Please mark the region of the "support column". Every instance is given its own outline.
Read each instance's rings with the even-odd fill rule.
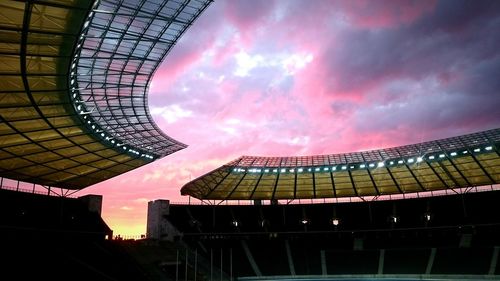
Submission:
[[[293,276],[297,275],[296,274],[294,266],[293,258],[291,252],[290,246],[288,240],[285,240],[285,246],[287,255],[288,263],[290,271],[290,274]]]
[[[321,261],[322,275],[327,275],[326,259],[325,254],[325,250],[320,250]]]
[[[432,269],[436,253],[436,248],[432,248],[431,251],[427,265],[426,269],[425,274],[430,274]]]
[[[497,264],[500,247],[499,246],[495,246],[493,250],[492,256],[488,273],[488,275],[494,275],[496,270],[496,266]]]
[[[251,253],[246,242],[247,241],[241,240],[241,243],[247,258],[256,276],[262,276],[262,274]]]
[[[383,274],[384,263],[385,255],[385,249],[380,249],[379,260],[378,268],[378,272],[376,273],[380,274]]]

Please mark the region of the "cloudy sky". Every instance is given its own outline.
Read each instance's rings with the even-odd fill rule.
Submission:
[[[189,145],[186,149],[141,168],[85,189],[81,194],[104,194],[103,216],[116,234],[137,235],[145,233],[147,202],[156,199],[169,199],[175,202],[187,202],[187,197],[180,197],[180,188],[189,181],[242,155],[263,155],[274,156],[328,154],[374,149],[419,142],[500,127],[500,1],[381,1],[257,0],[225,1],[217,0],[206,10],[181,39],[155,74],[149,94],[150,109],[157,124],[170,136]]]

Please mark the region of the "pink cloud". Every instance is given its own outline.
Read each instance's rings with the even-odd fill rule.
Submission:
[[[424,15],[434,10],[437,2],[436,0],[419,1],[408,0],[395,2],[390,0],[379,1],[375,2],[366,0],[355,0],[353,1],[344,1],[340,2],[342,11],[347,17],[350,22],[356,26],[364,28],[397,27],[403,24],[409,24],[420,18]]]
[[[498,126],[500,120],[498,90],[500,86],[500,54],[497,47],[500,39],[492,22],[500,17],[498,8],[475,4],[469,16],[469,8],[450,2],[417,1],[413,2],[319,1],[314,3],[290,0],[281,2],[253,1],[215,1],[173,49],[155,76],[149,100],[155,121],[167,134],[189,145],[186,149],[153,163],[89,188],[84,192],[104,194],[104,217],[118,234],[140,234],[144,232],[147,200],[163,198],[184,202],[188,199],[179,195],[183,184],[242,155],[284,156],[339,153],[396,146],[473,132]],[[246,53],[246,65],[239,65],[237,54]],[[310,55],[311,59],[302,65],[293,63]],[[449,32],[459,21],[461,28]],[[238,73],[238,67],[247,67]]]

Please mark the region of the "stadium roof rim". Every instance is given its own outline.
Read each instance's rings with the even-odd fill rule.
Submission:
[[[280,200],[375,196],[421,192],[496,184],[500,183],[500,128],[455,137],[384,149],[338,154],[292,157],[266,157],[244,156],[230,162],[188,183],[181,188],[181,195],[188,195],[203,200]]]
[[[151,162],[186,147],[162,132],[152,120],[147,103],[147,94],[150,81],[155,71],[182,34],[212,1],[205,0],[173,1],[127,0],[118,2],[109,0],[95,1],[74,0],[70,1],[49,0],[45,1],[5,1],[0,3],[0,77],[0,176],[41,185],[76,190],[108,179]]]
[[[329,154],[323,154],[301,155],[292,155],[294,156],[288,155],[271,156],[259,155],[242,155],[225,165],[233,162],[243,158],[281,158],[279,159],[294,157],[294,158],[313,157],[319,157],[327,155],[340,155],[352,153],[359,153],[375,151],[379,149],[364,149],[366,150],[361,150],[354,152],[344,152]],[[410,146],[420,146],[428,144],[437,141],[445,141],[449,139],[451,140],[457,137],[471,136],[475,134],[480,133],[493,132],[500,129],[500,128],[495,128],[490,130],[482,131],[478,131],[465,135],[455,135],[455,136],[437,140],[432,140],[426,141],[419,143],[414,143],[406,145],[400,146],[394,146],[383,149],[393,149]]]

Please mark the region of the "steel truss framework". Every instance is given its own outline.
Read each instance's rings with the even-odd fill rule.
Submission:
[[[496,184],[500,183],[500,128],[487,131],[461,136],[392,148],[350,153],[296,157],[265,157],[243,156],[186,184],[181,190],[181,194],[189,195],[202,200],[283,200],[374,196],[411,193]]]
[[[149,82],[156,68],[181,34],[209,3],[205,1],[164,1],[158,5],[155,1],[114,1],[93,3],[85,0],[61,1],[57,0],[35,1],[1,1],[0,6],[0,176],[47,186],[60,187],[66,189],[80,189],[131,170],[185,147],[186,146],[162,134],[148,115],[146,93]],[[160,26],[165,29],[151,33]],[[165,44],[166,38],[172,39],[169,44]],[[182,20],[182,25],[174,24]],[[118,7],[115,2],[124,6]]]

